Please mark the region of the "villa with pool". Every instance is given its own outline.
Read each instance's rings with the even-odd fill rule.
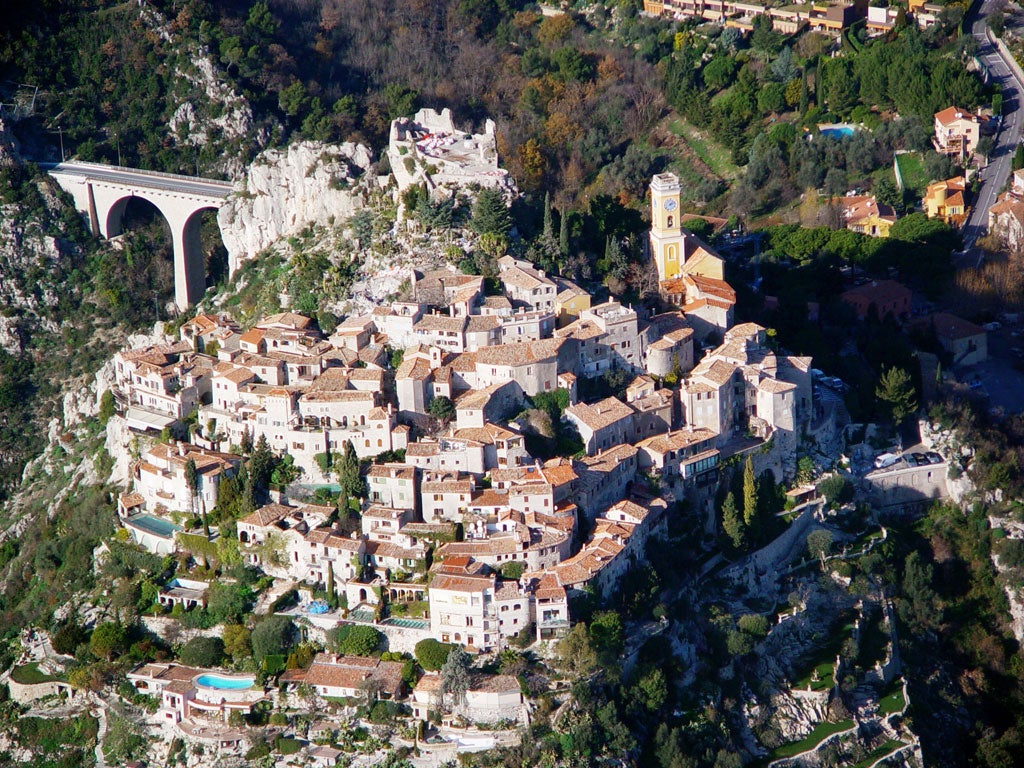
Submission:
[[[266,698],[264,688],[257,684],[254,676],[229,674],[171,663],[147,663],[135,669],[126,676],[138,692],[159,699],[160,705],[158,712],[161,718],[174,723],[190,722],[190,731],[197,720],[212,723],[226,723],[233,709],[249,715],[255,705]]]

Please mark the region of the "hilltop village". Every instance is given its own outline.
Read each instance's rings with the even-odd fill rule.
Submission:
[[[659,622],[632,623],[633,639],[609,605],[681,598],[686,584],[658,587],[667,541],[683,542],[702,570],[727,579],[720,594],[745,606],[791,596],[772,633],[761,608],[744,614],[728,642],[742,655],[758,637],[776,649],[770,695],[788,697],[769,718],[779,746],[763,754],[784,765],[788,749],[815,754],[830,741],[913,761],[918,739],[902,719],[907,706],[891,602],[836,599],[813,584],[817,563],[843,586],[849,558],[864,557],[886,540],[886,530],[851,514],[853,487],[883,508],[947,497],[947,457],[935,451],[903,454],[884,430],[851,424],[842,397],[848,385],[781,347],[774,332],[753,322],[735,323],[737,296],[720,253],[686,227],[680,178],[665,171],[650,178],[648,252],[656,301],[634,306],[504,252],[489,277],[452,264],[409,269],[397,294],[321,329],[317,314],[287,308],[244,326],[208,305],[118,351],[96,381],[104,446],[117,482],[118,534],[95,553],[98,567],[144,568],[141,626],[164,646],[137,654],[115,696],[146,714],[134,724],[154,741],[148,757],[201,765],[207,750],[226,766],[260,758],[270,764],[335,765],[400,755],[426,766],[516,744],[520,727],[527,727],[612,647],[633,657],[669,627],[662,602]],[[393,122],[389,149],[394,199],[404,205],[410,190],[442,203],[458,191],[486,198],[501,213],[518,191],[498,162],[491,125],[477,135],[455,129],[449,112],[423,111]],[[84,605],[67,611],[55,633],[22,637],[23,655],[7,683],[15,702],[80,707],[84,690],[110,719],[109,671],[75,667],[70,652],[115,659],[128,639],[119,615]],[[858,280],[841,296],[851,315],[910,318],[913,294],[894,280]],[[892,221],[873,197],[843,198],[849,228],[884,238]],[[855,644],[868,632],[879,652],[856,668],[810,630],[850,620],[840,634]],[[984,331],[948,314],[935,314],[929,322],[955,340],[974,327],[970,349],[950,348],[962,366],[984,359]],[[842,678],[858,680],[856,722],[835,704]],[[682,633],[678,652],[692,655],[699,641]],[[546,678],[553,668],[575,670],[568,678]]]
[[[486,291],[484,278],[447,269],[411,274],[409,298],[341,321],[329,337],[305,314],[287,312],[264,318],[245,330],[224,316],[201,314],[183,323],[174,342],[123,350],[116,356],[114,397],[131,431],[177,433],[191,413],[188,435],[140,448],[118,506],[122,523],[138,544],[159,555],[185,548],[195,533],[180,533],[222,503],[222,484],[238,475],[244,453],[265,445],[292,479],[272,485],[274,501],[237,520],[237,544],[243,559],[280,581],[329,589],[328,601],[346,606],[310,618],[325,628],[354,617],[382,624],[393,641],[409,647],[427,636],[477,652],[495,652],[525,632],[538,642],[562,637],[570,626],[569,597],[574,593],[607,594],[643,555],[645,543],[685,498],[714,530],[713,489],[720,461],[754,455],[757,474],[769,469],[780,481],[795,476],[797,441],[813,422],[811,360],[774,350],[759,325],[732,323],[735,293],[724,280],[721,257],[680,226],[677,178],[667,173],[653,178],[651,244],[662,289],[678,308],[649,317],[612,299],[596,305],[582,288],[509,256],[499,259],[498,290]],[[360,518],[357,529],[345,530],[331,508],[302,498],[301,488],[332,487],[352,455],[365,464],[349,502]],[[531,408],[550,408],[572,452],[547,458],[531,456]],[[613,372],[623,376],[625,396],[581,397],[580,378],[592,380]]]
[[[1008,768],[1024,757],[1024,204],[1024,10],[1019,2],[940,0],[649,0],[536,3],[520,0],[49,1],[5,6],[0,47],[0,768],[903,768]]]

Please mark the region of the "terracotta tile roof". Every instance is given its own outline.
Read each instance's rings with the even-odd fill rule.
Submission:
[[[963,109],[955,106],[951,106],[934,114],[935,120],[945,126],[949,125],[959,120],[964,120],[975,123],[979,122],[979,118],[968,110]]]
[[[762,378],[757,385],[758,389],[773,394],[779,394],[796,389],[796,385],[791,383],[772,378]]]
[[[894,209],[890,206],[878,203],[874,195],[862,195],[860,196],[847,196],[840,199],[840,204],[843,209],[844,217],[849,225],[855,225],[867,218],[874,216],[887,221],[895,222],[897,218]]]
[[[378,659],[318,653],[305,675],[305,683],[311,686],[327,686],[358,690],[369,681],[375,681],[383,685],[383,690],[394,696],[401,689],[403,664],[399,662],[385,662]]]
[[[353,403],[363,403],[371,407],[376,401],[376,393],[372,391],[356,390],[328,391],[323,390],[318,391],[310,391],[300,396],[300,400],[304,402],[330,402]]]
[[[734,364],[718,359],[713,359],[709,362],[704,362],[694,370],[692,376],[696,377],[699,376],[704,378],[720,387],[728,383],[732,378],[736,369]]]
[[[422,560],[425,556],[425,550],[422,548],[407,548],[391,542],[373,541],[367,541],[365,545],[365,552],[369,556],[377,558],[389,558],[397,560]]]
[[[487,421],[483,427],[470,427],[453,429],[451,435],[454,439],[471,441],[489,445],[501,440],[507,440],[519,437],[519,433]]]
[[[284,326],[291,329],[298,330],[315,329],[315,324],[311,318],[303,314],[292,312],[283,312],[268,316],[256,323],[255,328],[266,328],[272,326]]]
[[[122,506],[126,509],[131,509],[145,504],[145,499],[141,494],[135,493],[124,492],[120,494],[119,499]]]
[[[568,407],[564,412],[594,431],[607,427],[615,423],[632,417],[633,409],[613,396],[591,405],[580,403]]]
[[[239,520],[240,523],[262,527],[273,525],[299,510],[297,508],[279,504],[273,503],[259,508],[247,516]]]
[[[562,338],[571,338],[581,341],[585,341],[603,336],[605,332],[598,323],[589,319],[578,319],[567,326],[555,331],[555,336]]]
[[[537,599],[556,601],[563,601],[567,599],[566,593],[556,572],[544,572],[540,577],[533,589],[534,594]]]
[[[940,312],[931,316],[930,321],[935,330],[936,335],[941,339],[957,340],[986,335],[986,329],[949,313]]]
[[[376,518],[397,520],[409,511],[400,509],[387,507],[380,505],[372,505],[362,512],[362,517],[367,518]]]
[[[696,313],[702,309],[709,307],[713,307],[718,309],[727,310],[731,309],[735,302],[712,298],[702,298],[687,303],[680,308],[685,312],[692,313]]]
[[[465,329],[466,333],[491,331],[497,328],[501,325],[501,321],[497,316],[491,315],[472,315],[468,317]]]
[[[482,508],[489,507],[504,507],[508,505],[508,494],[492,489],[484,489],[474,494],[469,506]]]
[[[442,680],[440,675],[435,673],[427,673],[422,676],[415,687],[415,692],[424,692],[429,693],[440,692],[442,685]]]
[[[438,548],[438,556],[445,557],[464,555],[477,559],[502,555],[512,555],[526,551],[526,546],[516,538],[511,536],[493,536],[488,538],[445,543]]]
[[[706,441],[714,440],[718,435],[715,431],[705,428],[686,429],[650,437],[636,444],[638,448],[649,450],[655,453],[664,454],[670,451],[681,450]]]
[[[533,290],[539,287],[547,285],[554,285],[553,281],[532,270],[528,271],[520,266],[515,266],[507,269],[503,269],[498,276],[502,283],[508,285],[525,290]]]
[[[468,592],[482,592],[493,587],[494,579],[488,576],[458,575],[443,573],[436,573],[429,586],[429,590]]]
[[[556,358],[564,340],[560,339],[545,339],[541,340],[485,347],[476,352],[476,361],[478,365],[506,366],[520,366],[549,360]]]
[[[628,461],[637,455],[639,449],[629,444],[621,444],[592,456],[585,456],[579,462],[591,471],[611,471],[624,461]]]
[[[867,301],[875,303],[887,303],[891,301],[909,301],[911,297],[911,291],[900,283],[892,280],[879,280],[850,288],[840,296],[845,300],[856,297],[860,297]]]
[[[380,465],[371,465],[367,473],[367,477],[380,478],[397,478],[411,480],[415,478],[416,474],[416,468],[410,465],[393,463]]]
[[[544,476],[552,486],[561,486],[570,483],[578,478],[577,474],[573,468],[571,461],[563,458],[553,458],[544,463],[542,470]]]
[[[240,336],[240,342],[256,345],[258,346],[265,336],[265,332],[262,329],[254,328],[247,331]]]
[[[404,359],[397,370],[395,376],[396,380],[402,380],[409,379],[421,381],[428,379],[431,373],[431,365],[427,360],[418,357],[411,359]]]
[[[684,280],[692,283],[704,298],[714,298],[734,304],[736,300],[736,293],[726,281],[695,274],[693,275],[687,275]]]
[[[486,296],[483,300],[481,306],[488,309],[501,310],[507,309],[511,311],[512,305],[508,298],[504,296]]]
[[[785,356],[781,359],[784,363],[805,373],[809,371],[813,363],[813,358],[809,356]]]
[[[462,334],[466,327],[467,317],[452,317],[447,315],[433,314],[422,316],[413,326],[413,330],[418,333],[421,332],[426,333],[441,332]]]
[[[407,444],[406,453],[406,457],[417,456],[436,456],[439,452],[439,444],[435,441],[420,441]]]
[[[450,364],[452,370],[460,373],[475,372],[477,361],[477,352],[464,352],[455,357]]]
[[[469,495],[473,488],[473,480],[468,476],[464,476],[459,473],[447,473],[424,478],[421,483],[421,494],[436,493],[456,493]]]

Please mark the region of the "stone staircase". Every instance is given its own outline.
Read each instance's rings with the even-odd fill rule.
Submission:
[[[263,615],[269,612],[271,605],[279,598],[289,591],[297,586],[296,582],[291,581],[275,580],[274,584],[265,592],[260,596],[254,609],[254,614],[259,615]]]

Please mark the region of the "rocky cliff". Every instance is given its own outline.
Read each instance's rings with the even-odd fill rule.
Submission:
[[[352,143],[329,145],[317,142],[301,142],[282,149],[270,149],[261,154],[249,168],[226,205],[220,211],[218,217],[224,244],[228,252],[230,269],[233,273],[240,264],[284,237],[298,233],[309,224],[332,225],[343,220],[366,205],[370,188],[367,172],[372,164],[371,151],[363,145]]]
[[[54,225],[64,213],[64,205],[55,186],[42,177],[31,178],[23,166],[16,141],[4,122],[0,120],[0,248],[0,348],[14,356],[22,352],[31,333],[40,327],[48,331],[58,330],[53,317],[61,292],[67,290],[75,292],[77,288],[64,286],[63,279],[73,268],[81,249],[63,236]]]

